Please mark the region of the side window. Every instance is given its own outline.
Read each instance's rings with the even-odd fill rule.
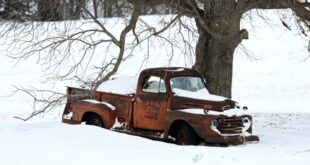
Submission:
[[[144,81],[144,83],[142,89],[144,92],[157,93],[166,93],[166,88],[163,80],[158,77],[152,76],[148,77],[146,77]]]

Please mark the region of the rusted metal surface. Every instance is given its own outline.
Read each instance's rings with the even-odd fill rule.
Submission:
[[[156,95],[149,93],[143,95],[139,94],[136,95],[136,100],[134,104],[134,126],[135,128],[146,129],[162,131],[164,129],[167,110],[167,98],[166,94],[156,94]]]
[[[104,122],[104,127],[108,129],[112,128],[113,124],[114,124],[116,115],[114,111],[112,111],[106,106],[102,104],[93,104],[86,102],[80,101],[82,102],[77,103],[73,106],[74,112],[73,118],[72,119],[76,121],[83,121],[83,116],[89,112],[97,114],[101,117]]]
[[[67,91],[68,95],[67,103],[64,112],[64,116],[63,123],[78,124],[88,119],[87,115],[91,113],[96,114],[102,118],[104,123],[105,128],[140,136],[150,137],[154,139],[170,140],[169,138],[174,135],[178,128],[178,123],[183,122],[187,123],[201,139],[208,143],[241,144],[247,141],[259,141],[258,137],[252,135],[244,136],[242,131],[243,127],[243,118],[247,117],[252,123],[252,117],[248,115],[230,117],[221,115],[190,114],[179,111],[181,109],[205,109],[222,112],[224,107],[235,108],[236,102],[229,99],[221,101],[202,100],[184,97],[174,96],[170,84],[170,79],[174,77],[187,76],[202,77],[198,72],[192,69],[184,68],[171,67],[169,68],[157,68],[147,69],[141,72],[137,86],[137,90],[135,94],[131,96],[108,93],[68,87]],[[162,83],[162,88],[158,87],[159,92],[147,91],[145,87],[152,77],[160,79],[159,84]],[[103,101],[115,106],[115,110],[111,109],[104,104],[95,104],[84,100],[91,99],[98,101]],[[218,123],[217,131],[211,128],[210,123],[215,119]],[[252,125],[245,131],[250,134],[252,133]],[[115,121],[119,122],[121,126],[114,128]]]
[[[184,97],[174,96],[171,101],[171,109],[173,110],[186,109],[193,108],[200,109],[198,108],[205,109],[210,109],[218,111],[223,111],[222,108],[223,107],[228,105],[229,107],[234,108],[235,106],[235,102],[231,100],[228,99],[222,102],[218,102],[205,100],[201,100],[189,98]]]

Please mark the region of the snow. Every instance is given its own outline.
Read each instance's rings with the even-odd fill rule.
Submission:
[[[113,123],[112,129],[118,128],[123,126],[117,119],[116,117],[114,124]]]
[[[85,99],[81,101],[92,103],[95,104],[102,104],[108,107],[110,110],[115,111],[116,107],[115,109],[115,105],[114,107],[113,105],[109,103],[104,101],[100,101],[92,99]]]
[[[208,115],[224,115],[229,117],[234,116],[240,116],[248,114],[246,111],[240,109],[234,108],[236,109],[232,109],[221,112],[216,111],[212,110],[209,110],[207,114]],[[180,109],[182,110],[177,110],[179,111],[187,113],[203,115],[207,115],[205,114],[203,109]]]
[[[196,99],[205,100],[214,101],[218,102],[226,100],[227,98],[220,96],[210,94],[207,89],[202,89],[195,92],[188,91],[179,89],[175,89],[173,90],[176,96],[187,97]]]
[[[107,81],[103,83],[99,86],[97,90],[100,91],[113,93],[127,95],[135,93],[137,85],[138,78],[136,77],[123,76],[121,77],[115,78],[112,80]]]
[[[73,112],[70,112],[70,113],[63,115],[63,119],[66,119],[71,120],[73,116]]]
[[[166,69],[166,71],[175,72],[180,72],[186,70],[183,68],[178,68],[180,69],[172,70]]]
[[[165,165],[178,164],[182,165],[199,164],[229,164],[233,165],[248,164],[254,165],[273,164],[292,165],[290,164],[308,165],[310,161],[310,111],[308,107],[310,107],[310,60],[304,60],[309,54],[306,49],[306,40],[281,27],[281,21],[271,28],[254,16],[251,23],[243,23],[242,26],[249,29],[250,39],[242,42],[257,60],[251,60],[239,49],[234,57],[233,99],[249,107],[249,111],[253,116],[253,133],[260,137],[259,143],[225,147],[213,146],[180,146],[114,132],[96,127],[83,125],[69,125],[61,123],[63,107],[44,115],[39,116],[27,122],[16,120],[14,116],[26,117],[32,110],[32,100],[27,95],[19,94],[8,97],[14,89],[11,85],[34,86],[43,89],[47,88],[65,92],[66,86],[74,86],[74,82],[68,81],[55,84],[45,82],[41,79],[44,74],[40,65],[31,59],[16,65],[4,55],[0,56],[0,107],[0,151],[1,165],[38,165],[73,164],[77,165],[94,164],[104,164]],[[136,88],[136,78],[141,69],[150,67],[171,66],[190,67],[194,62],[184,61],[184,52],[174,49],[175,55],[172,61],[165,48],[166,44],[161,44],[157,39],[155,44],[148,50],[142,45],[139,50],[133,52],[134,55],[123,63],[115,77],[121,81],[108,81],[99,89],[105,91],[113,91],[118,90],[118,94],[127,94],[135,92],[126,90]],[[159,17],[143,17],[154,24],[158,24]],[[118,29],[111,19],[107,26],[111,29]],[[0,46],[0,51],[6,50],[7,46],[3,42]],[[115,54],[116,50],[112,47],[107,54],[111,55]],[[148,61],[144,63],[145,55],[149,51]],[[177,36],[173,36],[177,42],[182,40]],[[179,47],[186,47],[179,42]],[[98,49],[99,54],[105,51]],[[251,24],[259,28],[253,29]],[[116,89],[118,85],[125,86]]]
[[[103,163],[112,164],[149,164],[153,165],[164,164],[175,164],[177,163],[182,165],[197,164],[246,164],[250,163],[254,165],[267,164],[294,164],[305,165],[309,164],[310,158],[310,144],[309,142],[310,128],[309,114],[280,114],[260,113],[254,115],[255,134],[260,136],[260,143],[240,145],[240,146],[219,147],[201,146],[179,146],[172,144],[149,140],[144,138],[118,133],[91,126],[79,125],[69,125],[54,121],[26,122],[5,123],[1,122],[0,129],[1,149],[0,147],[1,164],[10,165],[23,165],[27,164],[36,165],[50,165],[70,163],[80,165],[91,163],[99,165]]]

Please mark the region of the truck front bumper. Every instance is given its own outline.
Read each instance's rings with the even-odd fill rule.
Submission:
[[[259,137],[255,135],[245,136],[239,135],[235,135],[237,136],[225,136],[213,137],[209,137],[205,138],[205,142],[211,144],[217,144],[234,145],[243,144],[247,142],[258,141],[259,141]]]

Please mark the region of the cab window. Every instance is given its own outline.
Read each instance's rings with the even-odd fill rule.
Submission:
[[[164,82],[161,78],[154,76],[148,76],[150,77],[146,77],[143,82],[144,82],[143,84],[142,91],[152,93],[166,93],[166,88]]]

